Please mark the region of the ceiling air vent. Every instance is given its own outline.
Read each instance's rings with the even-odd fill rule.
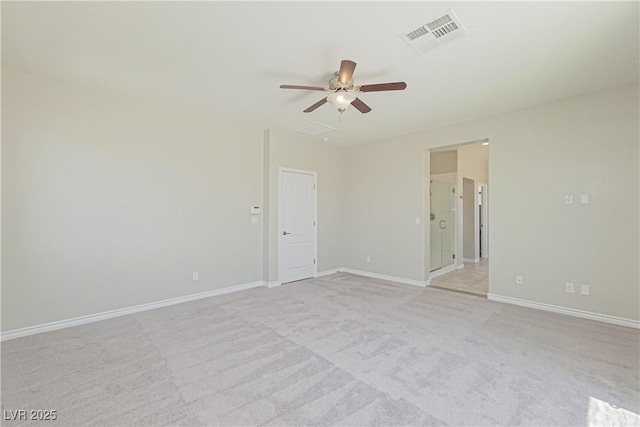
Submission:
[[[308,135],[312,136],[316,136],[336,130],[337,129],[317,122],[311,122],[300,127],[295,129],[298,132]]]
[[[449,9],[436,18],[418,27],[411,30],[404,34],[400,35],[403,40],[419,53],[422,54],[431,49],[439,46],[452,40],[468,34],[464,27],[453,11]]]

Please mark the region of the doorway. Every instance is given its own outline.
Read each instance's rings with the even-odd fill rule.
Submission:
[[[429,279],[432,287],[486,297],[488,293],[488,258],[489,254],[488,223],[488,213],[489,143],[486,139],[473,142],[431,150],[429,158],[430,165],[429,174],[430,181],[429,192],[431,208],[427,215],[432,214],[429,229]],[[454,257],[447,259],[443,252],[448,250],[439,219],[445,214],[441,210],[441,181],[454,183],[453,189],[456,193],[453,199],[454,226],[451,230],[455,238],[452,245]]]
[[[280,168],[279,218],[280,272],[280,278],[281,284],[317,276],[317,234],[316,230],[317,206],[317,176],[316,172]]]

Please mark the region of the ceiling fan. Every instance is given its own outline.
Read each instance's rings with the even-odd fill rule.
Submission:
[[[281,85],[280,88],[287,89],[294,89],[318,91],[328,91],[333,93],[322,99],[304,110],[305,114],[311,112],[329,101],[336,108],[338,112],[343,113],[351,104],[362,113],[367,113],[371,111],[370,107],[357,97],[356,93],[404,90],[407,86],[405,82],[401,82],[374,84],[358,86],[354,85],[352,78],[356,66],[355,62],[348,60],[342,60],[340,69],[329,82],[329,88],[311,86],[289,85]]]

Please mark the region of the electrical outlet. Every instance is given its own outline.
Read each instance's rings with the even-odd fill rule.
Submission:
[[[371,262],[371,260],[370,256],[367,256],[366,258],[366,262],[369,263]]]
[[[571,195],[565,195],[564,197],[564,201],[566,205],[570,205],[573,204],[573,196]]]
[[[572,283],[567,282],[566,284],[565,282],[565,292],[570,293],[574,293],[574,284]]]
[[[581,294],[586,296],[590,295],[590,286],[585,284],[583,284],[580,286],[581,292]]]
[[[198,272],[194,272],[193,275],[193,281],[198,281],[199,279],[199,274]]]
[[[516,284],[519,285],[523,285],[524,283],[524,281],[523,276],[518,276],[520,275],[516,276]]]

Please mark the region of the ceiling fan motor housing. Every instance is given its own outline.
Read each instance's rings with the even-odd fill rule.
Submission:
[[[354,83],[353,79],[349,81],[346,85],[340,82],[339,79],[339,72],[335,72],[335,77],[334,77],[330,80],[329,81],[329,89],[334,90],[353,90],[354,88]]]

